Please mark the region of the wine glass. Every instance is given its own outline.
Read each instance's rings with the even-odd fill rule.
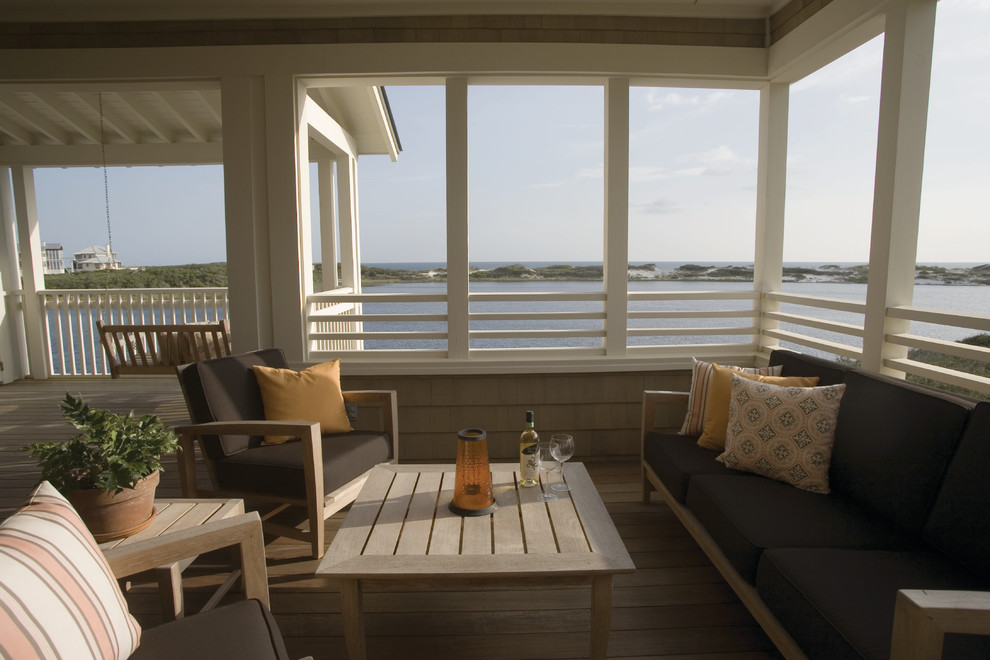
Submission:
[[[551,438],[551,451],[554,457],[559,463],[560,478],[558,482],[553,484],[551,488],[557,491],[569,491],[570,489],[568,485],[564,480],[563,470],[565,462],[574,456],[575,450],[574,441],[572,436],[568,434],[554,434]]]
[[[550,474],[553,470],[557,469],[559,464],[553,453],[553,443],[549,441],[540,441],[537,446],[536,458],[539,470],[546,474],[543,479],[544,485],[544,491],[537,496],[538,501],[547,502],[558,499],[558,496],[550,491],[549,487],[549,478]]]

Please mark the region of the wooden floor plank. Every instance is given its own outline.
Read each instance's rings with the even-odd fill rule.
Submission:
[[[640,472],[636,458],[606,458],[584,462],[638,571],[615,577],[609,657],[615,660],[772,660],[777,657],[771,644],[666,505],[659,499],[647,504],[640,501]],[[431,658],[469,657],[481,659],[538,658],[568,660],[587,657],[590,592],[589,588],[529,589],[465,589],[456,591],[409,593],[398,589],[370,588],[364,598],[369,658]],[[174,378],[21,381],[0,387],[0,519],[8,517],[40,478],[33,461],[18,449],[29,442],[68,439],[74,432],[62,419],[57,405],[67,391],[82,395],[91,405],[144,414],[158,414],[171,423],[185,420],[186,412],[180,390]],[[313,575],[318,562],[311,557],[308,545],[294,540],[268,538],[266,547],[272,608],[292,657],[311,655],[317,660],[345,657],[338,585]],[[195,611],[224,577],[219,567],[226,558],[206,556],[188,569],[183,579],[190,611]],[[159,599],[152,581],[139,579],[133,582],[127,599],[141,624],[151,627],[160,621]],[[160,497],[180,497],[174,459],[167,459],[159,493]],[[346,510],[326,520],[327,545],[342,526]]]

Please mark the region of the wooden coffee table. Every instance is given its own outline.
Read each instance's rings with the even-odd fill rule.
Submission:
[[[535,499],[541,488],[517,488],[517,464],[492,465],[493,483],[498,510],[488,516],[460,517],[448,510],[454,487],[454,465],[382,465],[374,468],[315,573],[340,580],[345,641],[351,660],[366,658],[362,605],[362,584],[371,581],[420,590],[483,584],[524,588],[534,586],[587,584],[591,586],[591,658],[606,658],[611,616],[612,575],[636,570],[583,464],[568,462],[565,474],[571,490],[560,494],[557,500],[546,504]]]

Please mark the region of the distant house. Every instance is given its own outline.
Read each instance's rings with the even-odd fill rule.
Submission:
[[[73,254],[72,268],[73,272],[84,272],[110,269],[115,270],[120,268],[120,263],[111,249],[109,245],[93,245]]]
[[[60,274],[65,272],[63,252],[63,246],[59,243],[42,243],[41,245],[43,260],[43,264],[44,274]]]

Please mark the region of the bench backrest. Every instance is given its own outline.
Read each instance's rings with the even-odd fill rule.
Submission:
[[[114,379],[123,374],[172,374],[178,365],[212,358],[225,357],[231,355],[229,323],[227,319],[216,322],[164,325],[156,324],[141,325],[135,324],[106,324],[97,320],[97,329],[107,360],[109,373]]]

